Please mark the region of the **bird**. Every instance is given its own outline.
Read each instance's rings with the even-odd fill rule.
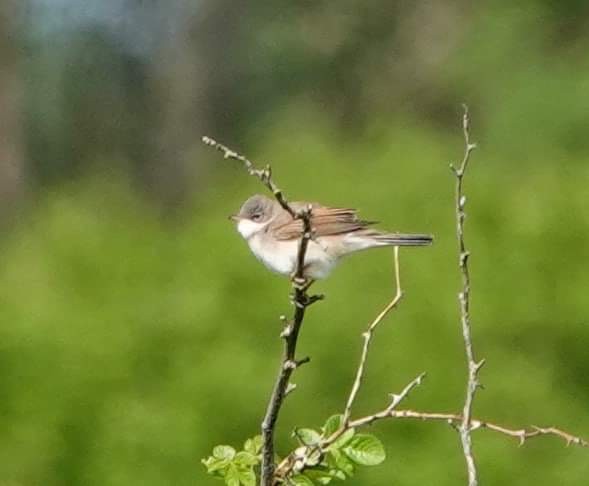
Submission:
[[[305,255],[303,272],[304,278],[312,281],[326,279],[343,257],[363,250],[381,247],[408,246],[427,246],[433,242],[433,236],[425,234],[408,234],[383,232],[370,227],[377,222],[363,220],[359,218],[355,209],[324,206],[318,203],[300,202],[292,202],[288,204],[295,213],[304,209],[310,209],[310,220],[312,237],[309,241]],[[236,223],[237,231],[246,241],[253,254],[269,269],[277,273],[293,278],[296,270],[299,244],[303,231],[303,220],[294,217],[276,200],[257,193],[249,198],[242,204],[238,213],[228,217]]]

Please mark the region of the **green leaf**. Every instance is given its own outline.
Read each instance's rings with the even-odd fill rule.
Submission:
[[[262,448],[263,443],[263,439],[261,435],[258,435],[253,438],[253,439],[256,449],[257,452],[260,452]]]
[[[229,464],[225,476],[224,475],[225,483],[229,486],[240,486],[240,473],[237,467],[233,464]]]
[[[320,469],[312,468],[314,469],[309,469],[305,471],[305,475],[312,480],[317,483],[321,485],[325,485],[330,483],[335,476],[330,470],[324,468]]]
[[[339,414],[340,415],[334,415],[328,418],[323,427],[323,437],[327,438],[334,434],[338,430],[342,427],[343,423],[343,415]]]
[[[330,470],[330,475],[334,478],[341,480],[345,480],[347,476],[346,475],[343,471],[336,469],[332,469],[334,470]],[[351,477],[353,475],[353,471],[352,474],[348,475]]]
[[[212,474],[218,474],[222,472],[222,470],[226,468],[230,462],[228,459],[219,459],[215,457],[211,456],[206,459],[203,459],[202,462],[207,469],[207,473]]]
[[[330,447],[330,448],[335,449],[339,449],[346,445],[354,436],[356,431],[352,428],[345,431]]]
[[[355,469],[354,463],[343,453],[336,449],[329,451],[327,458],[327,462],[332,469],[330,472],[333,476],[343,480],[347,477],[351,477],[354,475]]]
[[[298,439],[305,445],[310,446],[318,444],[321,440],[321,435],[316,431],[312,429],[304,428],[296,429],[295,434]]]
[[[247,469],[245,470],[239,470],[239,479],[241,483],[245,486],[256,486],[256,477],[254,471],[251,469]]]
[[[244,449],[245,451],[250,453],[256,455],[261,451],[263,441],[261,436],[259,435],[258,435],[250,439],[247,439],[244,445]]]
[[[260,463],[259,457],[249,452],[241,451],[235,455],[233,462],[239,465],[244,466],[254,466]]]
[[[291,484],[294,486],[314,486],[314,482],[308,477],[306,475],[300,474],[291,478]]]
[[[234,457],[236,453],[235,449],[233,447],[225,445],[218,445],[220,446],[216,446],[213,450],[213,456],[219,459],[223,459],[232,460]]]
[[[319,465],[322,459],[322,455],[321,450],[317,447],[308,447],[307,450],[307,457],[306,464],[311,467],[313,467]]]
[[[251,454],[256,454],[255,446],[253,440],[251,439],[247,439],[244,444],[244,451],[245,451]]]
[[[383,445],[380,440],[373,436],[368,434],[358,434],[353,437],[343,449],[343,452],[353,461],[358,464],[369,466],[377,465],[383,462],[386,457],[386,454]]]

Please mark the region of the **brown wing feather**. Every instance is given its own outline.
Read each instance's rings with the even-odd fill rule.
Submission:
[[[311,223],[315,236],[319,237],[352,232],[363,229],[375,222],[359,220],[356,210],[347,208],[331,208],[322,206],[314,203],[312,206]],[[277,226],[273,231],[274,237],[279,240],[285,240],[296,239],[300,237],[303,229],[303,223],[299,220],[294,220],[285,211],[286,217],[281,214],[275,222]],[[295,209],[303,208],[306,203],[292,203]]]

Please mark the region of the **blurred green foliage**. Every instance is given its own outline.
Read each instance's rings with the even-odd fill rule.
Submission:
[[[345,2],[340,12],[320,1],[321,13],[301,7],[276,16],[259,5],[243,17],[240,31],[227,30],[228,44],[208,44],[223,71],[207,72],[219,110],[211,123],[179,117],[169,126],[191,131],[191,143],[183,154],[196,168],[198,189],[175,218],[164,217],[136,183],[134,160],[149,152],[155,181],[163,177],[172,192],[191,178],[168,179],[176,159],[138,141],[137,120],[164,120],[156,103],[146,108],[155,87],[143,85],[127,94],[99,81],[115,77],[110,70],[88,71],[72,60],[70,69],[99,76],[91,87],[111,90],[86,106],[82,80],[63,102],[44,86],[42,71],[54,67],[49,56],[41,66],[27,63],[29,166],[34,181],[55,172],[57,163],[85,169],[37,191],[0,239],[0,485],[215,485],[200,463],[217,443],[238,447],[257,433],[281,355],[279,315],[290,312],[287,280],[271,274],[256,261],[226,218],[246,197],[263,189],[237,165],[213,153],[193,153],[201,129],[261,163],[272,162],[277,182],[291,198],[359,207],[363,216],[380,220],[382,228],[435,234],[433,247],[401,252],[404,301],[377,334],[355,413],[365,414],[385,406],[387,398],[423,370],[429,377],[405,404],[410,407],[451,411],[461,408],[466,378],[456,295],[459,285],[454,234],[453,180],[447,164],[461,157],[460,102],[468,101],[473,115],[473,139],[479,143],[466,183],[468,203],[467,242],[472,253],[472,315],[477,355],[488,359],[480,377],[487,388],[478,395],[475,414],[510,425],[550,424],[589,436],[589,245],[589,142],[586,115],[589,111],[589,68],[585,2],[495,2],[445,25],[443,13],[462,11],[450,4],[421,25],[419,15],[379,17],[378,2]],[[317,287],[328,299],[310,309],[298,347],[313,361],[296,373],[297,390],[286,401],[279,424],[277,451],[284,454],[297,444],[289,435],[295,427],[320,427],[326,417],[342,411],[361,349],[361,331],[392,294],[391,254],[383,250],[354,256]],[[463,484],[466,473],[456,432],[445,425],[389,421],[374,426],[388,453],[383,465],[359,470],[352,483],[366,485]],[[476,431],[474,443],[484,485],[584,485],[589,474],[587,450],[566,447],[551,437],[530,441],[523,447],[487,431]],[[96,131],[92,114],[111,115],[122,99],[132,104]],[[132,88],[142,68],[124,63],[119,74]],[[398,34],[394,43],[382,33],[393,17]],[[54,121],[61,102],[77,117]],[[316,43],[324,29],[337,44]],[[458,24],[461,32],[450,44],[438,40],[454,34]],[[156,123],[143,136],[161,134]],[[218,102],[229,91],[232,106]],[[71,148],[89,142],[100,149]],[[223,56],[223,48],[231,50],[233,63]],[[397,46],[399,58],[385,55]]]

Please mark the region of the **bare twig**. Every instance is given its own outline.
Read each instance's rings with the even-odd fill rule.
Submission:
[[[366,332],[363,333],[364,342],[360,362],[356,374],[355,380],[345,408],[343,421],[345,425],[349,421],[353,404],[360,388],[364,373],[370,345],[375,329],[391,310],[395,308],[401,299],[403,294],[401,287],[400,280],[399,251],[399,247],[394,247],[394,265],[396,292],[393,298],[370,324]]]
[[[528,428],[514,429],[499,425],[495,423],[470,417],[470,431],[481,429],[488,429],[518,439],[521,446],[527,439],[543,435],[551,435],[559,437],[565,441],[567,446],[572,444],[584,447],[589,447],[589,443],[580,437],[571,434],[555,427],[549,427],[545,428],[534,426]],[[387,418],[400,419],[412,419],[426,421],[443,421],[459,429],[464,421],[463,415],[450,413],[427,412],[423,412],[412,410],[399,410],[387,408],[381,412],[354,420],[349,423],[349,427],[359,427],[373,422],[376,420]]]
[[[391,401],[387,408],[377,413],[364,417],[361,419],[343,421],[343,426],[324,441],[324,447],[328,446],[334,442],[349,429],[356,428],[363,426],[368,425],[377,420],[389,417],[402,401],[406,399],[410,392],[415,388],[421,384],[427,373],[423,372],[413,380],[399,393],[390,395]]]
[[[257,178],[271,191],[278,202],[294,219],[300,219],[303,223],[303,229],[298,248],[296,269],[292,280],[294,312],[292,320],[286,320],[281,336],[284,340],[283,354],[279,370],[262,424],[262,434],[263,440],[262,451],[261,486],[273,486],[275,466],[274,459],[274,433],[277,420],[285,397],[297,387],[289,381],[294,370],[303,364],[309,361],[310,358],[296,359],[296,350],[300,329],[304,319],[306,308],[323,298],[323,296],[306,294],[308,287],[304,273],[304,262],[309,241],[312,237],[311,218],[311,206],[296,212],[289,203],[283,193],[273,181],[271,168],[269,164],[263,169],[257,169],[249,159],[208,137],[203,137],[204,143],[215,148],[223,153],[225,158],[235,159],[243,163],[249,174]]]
[[[372,424],[374,421],[385,418],[390,417],[391,415],[402,401],[407,397],[412,390],[421,384],[427,373],[423,372],[411,382],[398,394],[391,394],[391,402],[387,408],[374,414],[348,422],[348,428],[357,428],[363,426]]]
[[[463,451],[467,466],[469,486],[477,486],[478,482],[476,465],[472,450],[471,431],[471,417],[474,397],[477,389],[480,385],[478,378],[478,373],[485,360],[476,361],[472,343],[470,315],[470,277],[468,263],[470,253],[466,249],[464,234],[465,209],[466,199],[463,193],[463,180],[470,158],[471,152],[476,148],[476,144],[471,143],[469,134],[470,122],[468,107],[463,105],[464,110],[462,123],[465,146],[464,156],[460,167],[456,168],[452,165],[450,166],[456,178],[456,186],[455,205],[458,243],[459,251],[459,266],[462,278],[462,288],[459,294],[459,299],[462,329],[464,343],[468,367],[468,376],[466,393],[461,422],[458,428],[460,435]]]
[[[249,159],[242,155],[230,149],[224,145],[209,137],[203,135],[202,142],[222,152],[225,159],[233,159],[242,162],[249,174],[257,178],[271,191],[278,202],[293,218],[302,218],[289,204],[281,189],[279,189],[272,179],[272,170],[270,165],[266,165],[264,169],[257,169]]]

